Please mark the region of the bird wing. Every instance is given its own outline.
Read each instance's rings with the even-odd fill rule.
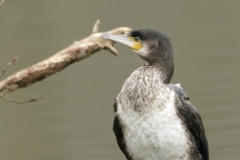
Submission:
[[[130,156],[126,149],[126,146],[124,138],[123,129],[122,125],[121,124],[118,116],[115,116],[114,121],[113,128],[117,141],[119,147],[124,154],[127,159],[128,160],[133,160]]]
[[[124,126],[122,125],[120,120],[118,116],[116,115],[114,119],[113,128],[113,130],[115,134],[118,145],[121,150],[124,154],[127,159],[128,160],[133,160],[130,156],[128,152],[127,151],[125,142],[124,137]],[[114,110],[116,113],[117,109],[117,103],[115,99],[114,106]]]
[[[197,146],[201,155],[203,159],[204,160],[209,160],[208,142],[207,141],[205,134],[205,132],[201,117],[196,108],[191,104],[187,95],[179,86],[173,85],[172,85],[177,94],[179,98],[180,99],[176,102],[177,104],[178,114],[183,120],[187,128],[190,132],[194,138]]]

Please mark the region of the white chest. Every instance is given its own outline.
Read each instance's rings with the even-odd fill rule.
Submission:
[[[130,88],[127,80],[124,85],[122,90],[117,98],[118,105],[117,114],[121,122],[124,127],[124,137],[127,149],[131,157],[135,160],[188,160],[188,153],[190,146],[188,139],[189,138],[181,121],[177,115],[175,104],[175,96],[173,91],[166,87],[162,86],[156,77],[151,80],[149,81],[138,79],[138,84],[137,82],[132,86],[131,90],[127,90],[127,88]],[[148,83],[151,83],[153,81],[156,86],[150,84],[152,88],[148,88]]]
[[[125,127],[124,134],[125,141],[127,149],[132,157],[136,160],[168,160],[172,159],[177,160],[177,159],[182,160],[187,159],[187,152],[189,149],[189,145],[187,142],[187,137],[184,129],[173,108],[174,103],[163,110],[156,108],[150,111],[140,114],[134,110],[129,109],[125,113],[121,105],[118,105],[118,115]]]

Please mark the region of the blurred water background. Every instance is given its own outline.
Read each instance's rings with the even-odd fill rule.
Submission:
[[[240,109],[239,105],[240,99],[239,93],[240,67],[240,1],[225,1],[221,0],[215,1],[137,1],[118,0],[62,1],[53,0],[49,1],[26,0],[22,1],[16,0],[6,0],[0,11],[0,69],[15,56],[19,56],[19,61],[7,71],[5,77],[19,70],[46,58],[66,47],[73,42],[89,35],[93,24],[97,19],[101,19],[100,31],[106,31],[121,26],[136,28],[148,27],[162,30],[172,39],[175,57],[175,72],[172,83],[180,83],[189,96],[191,101],[197,108],[201,114],[205,127],[210,149],[211,160],[238,160],[240,156]],[[125,159],[117,145],[112,129],[112,123],[114,115],[113,108],[113,102],[115,97],[119,92],[124,81],[134,70],[145,62],[123,45],[115,44],[120,53],[118,57],[114,56],[106,51],[101,51],[87,59],[70,66],[66,69],[26,89],[20,89],[9,96],[14,99],[20,101],[26,100],[36,96],[44,96],[42,100],[36,103],[21,105],[8,102],[0,98],[0,160],[75,160],[79,159],[94,160],[121,160]]]

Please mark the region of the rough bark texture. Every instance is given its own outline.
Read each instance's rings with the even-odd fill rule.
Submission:
[[[73,44],[50,57],[44,60],[25,69],[19,71],[10,76],[4,80],[0,82],[0,94],[5,95],[20,88],[28,87],[36,82],[40,81],[53,74],[62,70],[71,64],[87,57],[102,49],[107,49],[111,52],[116,55],[118,54],[117,50],[113,46],[113,42],[105,39],[101,38],[101,34],[98,30],[100,22],[99,19],[95,24],[93,28],[93,33],[89,36],[79,41],[74,42]],[[130,28],[124,27],[120,27],[107,32],[115,34],[125,34],[130,31]]]

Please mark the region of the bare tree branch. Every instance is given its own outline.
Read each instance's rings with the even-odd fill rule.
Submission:
[[[0,0],[0,9],[2,5],[4,1],[5,0]]]
[[[3,68],[1,73],[0,74],[0,78],[4,75],[6,71],[10,66],[14,65],[17,60],[18,60],[18,57],[14,57],[11,62],[8,63],[5,68]]]
[[[79,41],[74,42],[73,44],[66,48],[60,51],[54,55],[44,60],[25,69],[19,71],[10,76],[4,80],[0,82],[0,94],[1,94],[0,98],[11,92],[16,90],[20,88],[24,88],[44,79],[57,72],[61,71],[69,65],[73,63],[81,60],[89,56],[102,49],[107,49],[115,55],[119,54],[113,46],[113,42],[112,41],[101,38],[101,34],[102,33],[98,32],[100,21],[98,20],[95,24],[93,28],[93,33],[89,36]],[[124,27],[120,27],[107,32],[115,34],[125,34],[130,31],[130,28]]]
[[[16,101],[11,99],[8,97],[1,94],[0,93],[0,97],[1,97],[7,100],[7,101],[19,104],[24,104],[32,102],[36,102],[41,99],[43,98],[41,97],[39,97],[33,98],[27,101],[21,102]]]

